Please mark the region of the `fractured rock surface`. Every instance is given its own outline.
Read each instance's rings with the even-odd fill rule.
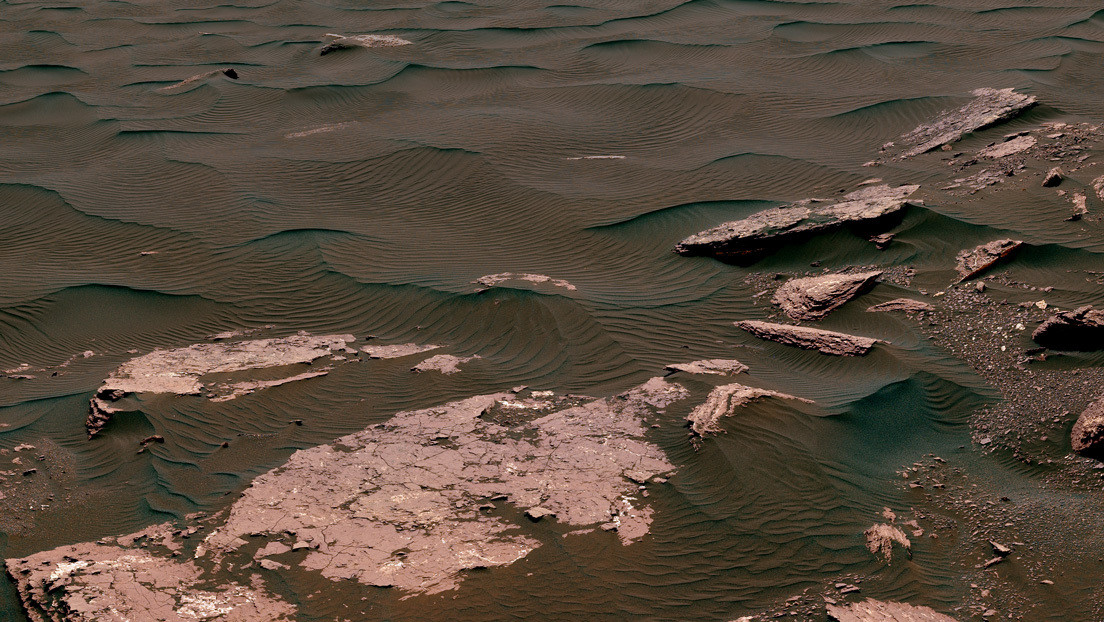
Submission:
[[[764,397],[772,397],[795,400],[807,403],[813,403],[809,400],[775,391],[746,386],[737,383],[721,386],[713,389],[704,403],[698,406],[687,416],[687,420],[693,432],[700,437],[723,431],[717,424],[722,417],[732,416],[736,409],[740,408],[757,399]]]
[[[907,298],[899,298],[868,307],[867,312],[888,312],[893,311],[916,312],[923,312],[934,311],[934,307],[930,304],[926,302]]]
[[[688,394],[681,386],[657,378],[621,396],[567,407],[551,399],[527,406],[532,416],[515,426],[501,425],[495,409],[510,409],[512,394],[485,395],[424,410],[399,413],[393,419],[326,445],[296,452],[284,465],[257,478],[230,510],[228,520],[204,540],[205,554],[219,559],[246,544],[245,537],[280,540],[289,534],[312,549],[301,565],[333,580],[352,579],[369,585],[392,586],[412,591],[438,592],[456,587],[462,570],[509,564],[525,556],[541,543],[521,533],[509,517],[481,511],[480,507],[496,498],[520,510],[540,508],[540,515],[573,526],[597,526],[616,531],[625,545],[647,534],[652,509],[638,500],[636,482],[674,469],[661,450],[643,439],[645,417]]]
[[[675,252],[684,255],[707,255],[722,258],[752,258],[782,244],[851,224],[873,225],[900,214],[907,204],[907,198],[918,189],[918,185],[891,187],[886,184],[858,189],[832,202],[810,199],[762,211],[741,220],[729,222],[687,237],[676,245]]]
[[[872,526],[864,532],[868,550],[877,557],[887,563],[891,561],[894,542],[900,545],[911,554],[911,543],[905,533],[898,528],[892,525],[881,523]]]
[[[1088,351],[1104,349],[1104,310],[1098,310],[1089,304],[1073,311],[1061,312],[1049,318],[1036,328],[1031,337],[1037,343],[1046,347],[1059,350]]]
[[[854,274],[833,274],[789,280],[777,290],[772,299],[772,303],[779,306],[790,318],[797,320],[818,320],[824,317],[830,312],[873,287],[878,277],[882,275],[881,270]]]
[[[426,345],[411,343],[404,344],[382,345],[367,345],[359,349],[373,359],[384,359],[399,358],[413,355],[441,348],[441,346],[435,345]]]
[[[502,283],[513,281],[520,281],[529,283],[540,284],[544,283],[570,291],[577,291],[576,286],[565,280],[553,278],[549,276],[541,274],[525,273],[513,273],[508,272],[504,273],[485,275],[473,282],[489,288],[496,286]]]
[[[960,251],[956,257],[957,264],[956,268],[960,276],[960,282],[973,278],[985,272],[1001,261],[1006,259],[1024,245],[1022,241],[1007,239],[993,241],[968,250]]]
[[[983,88],[972,91],[974,100],[959,108],[945,112],[941,116],[930,123],[922,125],[901,137],[894,149],[896,153],[891,159],[902,160],[935,150],[958,140],[968,133],[996,125],[1014,118],[1037,103],[1036,97],[1016,93],[1012,88],[1002,89]]]
[[[927,607],[910,605],[906,603],[877,601],[872,599],[868,599],[862,602],[843,605],[828,605],[827,612],[830,620],[837,622],[956,622],[955,619]]]
[[[454,374],[460,372],[460,365],[481,358],[480,356],[460,357],[452,355],[443,354],[431,357],[421,362],[412,368],[411,371],[418,372],[436,371],[448,375]]]
[[[413,42],[394,35],[363,34],[359,35],[346,35],[327,33],[325,36],[331,39],[318,52],[323,56],[336,51],[358,47],[368,48],[385,47],[393,47],[411,45]]]
[[[817,350],[825,354],[845,356],[861,356],[867,354],[879,340],[875,339],[819,329],[750,320],[746,320],[733,323],[738,327],[751,333],[759,338],[805,349]]]
[[[29,618],[35,622],[133,622],[143,621],[188,622],[211,619],[239,622],[293,621],[296,607],[268,593],[259,577],[245,573],[243,583],[204,579],[200,569],[194,562],[154,555],[144,549],[94,543],[81,543],[35,554],[22,559],[6,561],[9,574],[15,582]]]

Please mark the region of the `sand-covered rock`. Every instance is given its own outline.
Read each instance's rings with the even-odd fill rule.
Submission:
[[[867,354],[879,340],[820,329],[779,324],[753,320],[735,321],[736,326],[760,338],[805,349],[817,350],[825,354],[845,356],[861,356]]]
[[[880,523],[872,526],[864,532],[868,550],[884,562],[889,563],[892,559],[893,544],[901,545],[911,556],[911,543],[906,534],[894,525]]]
[[[669,364],[664,368],[669,372],[681,372],[691,374],[728,375],[734,375],[747,372],[750,368],[739,361],[732,359],[707,359],[684,363]]]
[[[960,276],[960,282],[976,277],[988,270],[998,263],[1008,258],[1023,246],[1023,241],[1006,239],[989,242],[971,249],[960,251],[956,257],[956,268]]]
[[[1104,310],[1095,309],[1092,305],[1086,305],[1072,311],[1058,313],[1047,319],[1035,329],[1031,338],[1040,345],[1057,350],[1088,351],[1104,349]]]
[[[863,602],[841,605],[831,604],[827,606],[827,612],[830,620],[837,622],[956,622],[955,619],[927,607],[910,605],[906,603],[877,601],[872,599],[867,599]]]
[[[597,526],[616,531],[625,545],[647,534],[653,510],[639,498],[638,481],[674,469],[661,450],[644,439],[646,417],[688,394],[681,386],[657,378],[618,397],[577,404],[549,399],[519,406],[513,393],[478,396],[438,407],[400,413],[388,421],[326,445],[296,452],[284,465],[257,478],[231,508],[227,521],[204,540],[205,555],[218,559],[259,538],[275,541],[290,537],[311,549],[301,566],[334,580],[349,579],[376,586],[392,586],[411,591],[437,592],[455,587],[463,570],[509,564],[524,557],[541,543],[519,531],[511,515],[480,510],[485,504],[511,506],[520,512],[539,508],[541,518],[575,526]]]
[[[683,255],[706,255],[721,258],[753,258],[782,245],[847,225],[866,225],[874,227],[901,214],[907,204],[907,198],[920,187],[916,185],[897,186],[879,185],[862,188],[833,201],[811,199],[759,212],[741,220],[729,222],[688,237],[677,244],[674,251]]]
[[[736,410],[755,400],[766,397],[795,400],[806,403],[813,403],[809,400],[771,390],[746,386],[736,383],[713,388],[706,401],[698,406],[687,416],[687,420],[693,432],[700,437],[723,431],[718,425],[720,418],[732,416]]]
[[[230,399],[269,387],[323,375],[328,368],[316,369],[292,374],[282,379],[260,381],[246,380],[227,380],[221,377],[207,381],[208,376],[310,363],[346,350],[355,337],[349,334],[316,336],[302,333],[288,337],[234,341],[219,341],[166,350],[159,349],[129,360],[112,372],[91,400],[85,427],[90,437],[98,433],[120,409],[111,404],[132,393],[165,393],[181,395],[205,395],[213,399]]]
[[[1071,433],[1071,443],[1074,450],[1080,453],[1097,457],[1104,456],[1104,397],[1101,397],[1087,407],[1076,420]]]
[[[322,56],[344,49],[357,48],[397,47],[413,44],[408,40],[395,35],[366,34],[354,35],[347,35],[328,33],[324,35],[329,39],[318,52]]]
[[[870,290],[882,274],[881,270],[851,274],[830,274],[819,276],[794,279],[783,284],[775,293],[772,299],[772,303],[779,306],[790,318],[797,320],[819,320],[835,309],[861,294]]]
[[[868,307],[866,312],[889,312],[893,311],[914,312],[927,312],[934,311],[934,307],[930,304],[926,302],[907,298],[899,298]]]
[[[1008,121],[1035,105],[1038,101],[1035,97],[1017,93],[1011,88],[1003,89],[981,88],[973,91],[974,100],[959,108],[947,111],[931,122],[920,126],[903,136],[893,145],[886,147],[891,159],[902,160],[935,150],[960,139],[969,133]]]
[[[503,273],[485,275],[473,282],[487,288],[498,286],[504,283],[519,282],[530,284],[545,284],[570,291],[577,291],[576,286],[565,280],[551,277],[547,275],[530,273],[515,273],[507,272]]]

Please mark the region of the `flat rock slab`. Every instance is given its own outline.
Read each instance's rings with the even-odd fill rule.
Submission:
[[[675,252],[687,256],[704,255],[722,258],[753,258],[781,245],[816,234],[849,225],[875,225],[901,213],[907,205],[907,198],[919,189],[918,185],[897,186],[880,185],[862,188],[834,201],[811,199],[759,212],[741,220],[729,222],[685,238],[675,246]]]
[[[365,346],[359,349],[373,359],[383,359],[400,358],[430,351],[441,348],[443,346],[423,344],[407,343],[405,344],[375,345]]]
[[[112,622],[147,621],[188,622],[210,619],[244,622],[295,621],[296,607],[269,593],[260,578],[248,573],[242,573],[243,582],[204,579],[200,567],[188,560],[152,554],[142,548],[90,543],[83,543],[61,547],[24,558],[6,560],[8,573],[15,582],[26,613],[33,622]]]
[[[745,386],[737,383],[721,386],[713,389],[705,402],[698,406],[687,416],[687,420],[693,432],[701,437],[723,431],[718,424],[721,418],[732,416],[736,410],[755,400],[766,397],[795,400],[806,403],[813,403],[809,400],[771,390]]]
[[[333,580],[355,580],[365,584],[432,593],[457,587],[461,571],[513,563],[541,544],[519,530],[514,517],[482,511],[488,502],[513,505],[519,513],[539,507],[541,518],[569,525],[614,530],[625,545],[647,534],[653,510],[639,499],[638,481],[674,469],[661,450],[644,439],[646,417],[689,395],[682,386],[657,378],[621,396],[577,404],[550,399],[528,401],[520,409],[512,393],[479,396],[437,407],[400,413],[392,419],[326,445],[296,452],[284,465],[258,477],[230,509],[226,522],[205,538],[196,558],[220,560],[251,541],[280,541],[290,533],[311,550],[300,565]]]
[[[733,375],[747,372],[750,368],[739,361],[732,359],[707,359],[684,363],[669,364],[664,368],[670,372],[680,372],[692,374]]]
[[[868,599],[863,602],[843,605],[828,605],[827,612],[830,620],[837,622],[956,622],[955,619],[927,607],[910,605],[905,603],[876,601],[872,599]]]
[[[1059,313],[1049,318],[1036,328],[1032,335],[1032,339],[1041,346],[1059,350],[1082,351],[1091,351],[1104,349],[1104,310],[1099,310],[1088,304],[1073,311]]]
[[[164,393],[182,395],[198,395],[206,393],[209,398],[220,400],[230,399],[270,387],[324,375],[326,368],[291,375],[282,379],[259,381],[228,381],[222,380],[202,381],[209,375],[247,371],[310,363],[346,350],[355,337],[349,334],[316,336],[300,333],[289,337],[194,344],[186,347],[163,350],[159,349],[127,361],[110,374],[91,401],[85,427],[90,437],[98,433],[120,409],[111,404],[132,393]]]
[[[772,299],[772,303],[779,306],[790,318],[797,320],[819,320],[835,309],[861,294],[870,290],[883,273],[879,271],[851,274],[834,274],[794,279],[783,284],[775,293]]]
[[[421,372],[436,371],[446,375],[452,375],[461,371],[460,365],[479,359],[479,356],[460,357],[453,355],[442,354],[431,357],[423,361],[410,369],[414,372]]]
[[[993,241],[968,250],[960,251],[956,257],[956,269],[960,276],[959,282],[973,278],[982,274],[998,263],[1008,258],[1023,246],[1023,241],[1007,239]]]
[[[893,311],[916,312],[928,312],[936,310],[932,305],[926,302],[907,298],[899,298],[878,304],[867,308],[867,312],[889,312]]]
[[[496,274],[485,275],[473,282],[487,288],[497,286],[504,283],[519,282],[533,284],[545,284],[570,291],[577,291],[576,286],[565,280],[561,279],[556,279],[547,275],[530,273],[513,273],[508,272]]]
[[[1080,453],[1097,457],[1104,456],[1104,397],[1101,397],[1087,407],[1077,419],[1071,433],[1071,443],[1074,450]]]
[[[810,350],[817,350],[825,354],[845,356],[861,356],[867,354],[879,340],[875,339],[819,329],[750,320],[734,322],[736,326],[751,333],[759,338]]]
[[[1012,88],[1004,89],[981,88],[973,91],[974,100],[959,108],[945,112],[932,122],[920,126],[901,137],[889,151],[893,154],[890,159],[902,160],[935,150],[960,139],[966,134],[1002,123],[1014,118],[1037,103],[1036,97],[1016,93]]]

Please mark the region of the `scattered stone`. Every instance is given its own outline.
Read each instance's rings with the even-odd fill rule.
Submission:
[[[789,280],[777,290],[772,298],[772,303],[779,306],[790,318],[797,320],[819,320],[835,309],[872,288],[882,274],[880,270],[853,274],[833,274]]]
[[[883,560],[887,564],[891,562],[893,545],[895,542],[902,545],[911,558],[911,543],[906,534],[897,527],[887,524],[875,524],[864,532],[868,550],[877,557]]]
[[[680,372],[692,374],[733,375],[747,372],[750,368],[736,360],[730,359],[708,359],[685,363],[668,364],[665,368],[669,373]]]
[[[460,372],[460,365],[481,358],[480,356],[459,357],[452,355],[443,354],[431,357],[421,362],[410,370],[416,372],[438,371],[443,374],[450,375]]]
[[[698,406],[687,416],[687,420],[693,432],[699,437],[723,431],[717,424],[722,417],[732,416],[736,409],[742,407],[755,400],[764,397],[774,397],[782,399],[790,399],[808,403],[813,403],[809,400],[770,390],[745,386],[741,384],[735,383],[714,388],[704,403]]]
[[[1017,116],[1037,103],[1037,98],[1014,92],[1012,88],[1004,89],[981,88],[973,91],[975,100],[957,109],[946,112],[929,124],[922,125],[901,137],[896,155],[891,159],[902,160],[938,149],[943,146],[957,141],[967,134],[1005,122]]]
[[[751,259],[779,246],[849,224],[875,226],[901,214],[908,203],[906,199],[920,187],[912,184],[893,188],[887,185],[860,188],[834,202],[812,199],[762,211],[742,220],[729,222],[688,237],[676,245],[675,252],[686,256],[705,255],[721,258]]]
[[[915,606],[904,603],[894,602],[885,602],[868,599],[862,602],[838,606],[831,604],[827,606],[827,612],[830,619],[836,622],[956,622],[954,618],[941,614],[930,608],[921,606]]]
[[[868,307],[867,312],[889,312],[893,311],[916,312],[928,312],[936,310],[932,305],[926,302],[907,298],[899,298]]]
[[[1053,167],[1045,175],[1041,185],[1044,187],[1055,187],[1061,184],[1064,178],[1063,172],[1060,167]]]
[[[1003,561],[1004,557],[998,556],[990,559],[983,564],[983,568],[989,568]]]
[[[990,544],[995,554],[999,557],[1006,557],[1014,551],[1009,547],[1001,544],[995,541],[990,540]]]
[[[1032,335],[1032,339],[1041,346],[1058,350],[1089,351],[1104,349],[1104,311],[1095,309],[1090,304],[1072,311],[1060,312],[1049,318],[1036,328]]]
[[[825,354],[845,356],[861,356],[867,354],[879,340],[875,339],[831,331],[798,326],[794,326],[751,320],[734,322],[736,326],[751,333],[759,338],[805,349],[817,350]]]
[[[979,246],[971,250],[960,251],[957,256],[957,270],[960,276],[959,283],[977,276],[988,270],[1002,260],[1006,259],[1014,253],[1023,245],[1022,241],[1004,239],[990,242]]]
[[[1071,434],[1071,445],[1075,452],[1096,457],[1104,457],[1104,396],[1092,403],[1083,411],[1074,424]]]

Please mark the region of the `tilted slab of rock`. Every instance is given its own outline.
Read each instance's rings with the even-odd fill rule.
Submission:
[[[930,304],[926,302],[907,298],[899,298],[868,307],[867,312],[888,312],[893,311],[916,312],[925,312],[934,311],[935,308]]]
[[[529,273],[512,273],[508,272],[495,274],[485,275],[473,282],[489,288],[511,281],[519,281],[536,284],[547,284],[570,291],[576,291],[577,287],[565,280],[561,279],[556,279],[546,275]]]
[[[308,363],[346,350],[355,337],[349,334],[316,336],[301,333],[293,336],[232,342],[224,341],[196,344],[181,348],[153,351],[125,362],[110,375],[91,400],[86,426],[89,436],[97,434],[119,410],[110,404],[132,393],[167,393],[181,395],[197,395],[207,392],[211,398],[229,399],[268,387],[322,375],[321,369],[283,379],[259,382],[214,382],[206,385],[200,381],[209,375]]]
[[[894,602],[885,602],[868,599],[862,602],[842,605],[827,605],[827,612],[830,619],[836,622],[956,622],[955,619],[924,606],[915,606],[904,603]]]
[[[598,525],[616,531],[625,545],[647,534],[653,510],[638,499],[638,483],[674,468],[660,449],[644,440],[646,416],[688,395],[684,387],[658,378],[620,396],[567,407],[551,399],[527,409],[510,408],[513,393],[480,396],[428,409],[400,413],[390,420],[326,445],[296,452],[284,465],[257,478],[230,509],[228,519],[205,539],[197,557],[220,559],[246,544],[245,537],[275,541],[292,537],[292,546],[311,549],[301,565],[333,580],[352,579],[366,584],[422,592],[437,592],[457,587],[461,570],[509,564],[524,557],[541,543],[521,533],[508,514],[500,514],[494,506],[505,503],[574,526]]]
[[[974,100],[959,108],[945,112],[938,118],[930,123],[918,127],[902,137],[894,148],[897,152],[893,159],[902,160],[938,149],[947,144],[953,143],[969,133],[999,124],[1014,118],[1037,103],[1036,97],[1016,93],[1012,88],[1004,89],[981,88],[973,91]]]
[[[734,375],[747,372],[750,368],[739,361],[732,359],[707,359],[684,363],[669,364],[664,368],[670,372],[682,372],[692,374],[729,375]]]
[[[385,47],[394,47],[412,45],[410,41],[394,35],[363,34],[359,35],[347,35],[328,33],[325,36],[331,39],[318,52],[323,56],[336,51],[358,47],[368,48]]]
[[[807,403],[813,403],[809,400],[775,391],[747,386],[736,383],[720,386],[713,389],[704,403],[698,406],[687,416],[687,420],[693,432],[700,437],[723,431],[718,424],[719,420],[724,417],[732,416],[736,410],[759,398],[770,397],[795,400]]]
[[[988,270],[1001,261],[1009,257],[1023,246],[1023,241],[1004,239],[990,242],[971,249],[959,252],[956,257],[957,264],[956,268],[960,276],[960,282],[977,276]]]
[[[93,543],[81,543],[35,554],[25,558],[5,560],[8,573],[15,582],[28,617],[34,622],[136,622],[143,621],[194,622],[198,620],[220,620],[240,622],[290,622],[295,619],[296,608],[267,592],[258,576],[244,573],[245,583],[205,580],[199,567],[191,561],[154,555],[144,549]]]
[[[1087,407],[1076,421],[1071,433],[1071,443],[1074,450],[1080,453],[1099,457],[1104,456],[1104,397],[1101,397]]]
[[[460,372],[460,365],[481,358],[480,356],[460,357],[444,354],[431,357],[421,362],[412,368],[411,371],[418,372],[436,371],[448,375],[454,374]]]
[[[883,273],[879,271],[851,274],[830,274],[819,276],[794,279],[785,283],[777,290],[772,298],[772,303],[779,306],[790,318],[797,320],[818,320],[857,296],[870,290]]]
[[[404,344],[380,345],[368,345],[359,349],[371,358],[376,359],[384,359],[399,358],[438,349],[442,347],[437,345],[426,345],[410,343]]]
[[[1057,350],[1090,351],[1104,349],[1104,310],[1099,310],[1090,305],[1085,305],[1073,311],[1059,313],[1049,318],[1036,328],[1031,338],[1040,345]]]
[[[736,326],[760,338],[805,349],[817,350],[825,354],[847,356],[861,356],[867,354],[879,340],[875,339],[807,327],[786,325],[752,320],[734,322]]]
[[[1030,149],[1036,145],[1038,141],[1036,137],[1031,135],[1021,135],[1013,137],[1008,140],[984,149],[978,152],[978,156],[983,158],[996,159],[1004,158]]]
[[[783,244],[815,234],[853,224],[871,225],[900,214],[908,204],[907,198],[919,189],[918,185],[891,187],[886,184],[862,188],[850,193],[836,201],[828,202],[812,199],[762,211],[741,220],[726,223],[688,237],[677,244],[674,251],[683,255],[706,255],[718,257],[751,258]]]

